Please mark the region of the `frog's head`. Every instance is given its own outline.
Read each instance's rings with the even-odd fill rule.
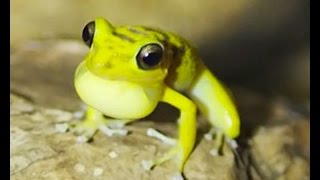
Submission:
[[[137,26],[132,27],[130,26],[124,26],[114,27],[106,20],[102,18],[98,18],[90,22],[84,27],[82,35],[83,41],[91,48],[85,59],[88,69],[99,77],[114,80],[122,80],[133,81],[143,83],[159,81],[163,81],[167,74],[171,59],[173,55],[172,48],[168,48],[167,37],[164,33],[148,28]]]

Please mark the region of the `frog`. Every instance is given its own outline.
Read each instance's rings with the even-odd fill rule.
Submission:
[[[87,105],[87,109],[84,120],[74,125],[70,129],[90,139],[102,126],[110,124],[116,121],[124,125],[144,118],[152,113],[161,102],[171,105],[179,111],[177,139],[174,139],[172,148],[151,162],[151,167],[156,167],[169,160],[174,160],[178,171],[183,174],[184,167],[195,146],[197,131],[197,114],[199,113],[208,120],[212,127],[219,135],[234,139],[240,135],[240,117],[233,97],[230,91],[213,73],[204,63],[196,49],[188,40],[174,33],[165,31],[158,28],[143,26],[114,26],[106,18],[98,17],[84,25],[82,33],[82,39],[89,48],[88,52],[76,68],[74,79],[75,90],[80,98]]]

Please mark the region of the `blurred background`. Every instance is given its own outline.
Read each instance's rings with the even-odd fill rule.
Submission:
[[[10,36],[11,53],[18,51],[20,46],[32,40],[51,39],[72,39],[81,41],[81,33],[84,25],[98,16],[102,16],[108,19],[115,25],[143,25],[159,27],[179,34],[190,40],[198,49],[201,56],[213,72],[228,85],[243,87],[261,92],[267,96],[271,95],[282,96],[295,103],[305,105],[309,103],[310,43],[310,1],[306,0],[218,0],[131,0],[49,0],[45,1],[39,0],[29,0],[28,2],[21,0],[10,1],[10,27],[11,31]],[[83,60],[79,58],[78,62]]]

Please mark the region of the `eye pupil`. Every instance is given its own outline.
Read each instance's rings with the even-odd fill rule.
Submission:
[[[144,46],[143,46],[137,56],[137,63],[140,69],[146,70],[151,69],[157,66],[161,61],[163,54],[163,50],[161,46],[157,44],[148,44]]]
[[[88,23],[87,23],[85,27],[83,29],[82,34],[82,38],[86,45],[90,47],[91,47],[93,40],[95,29],[95,23],[96,22],[92,21]]]
[[[143,58],[144,63],[150,66],[154,66],[158,64],[159,63],[159,59],[161,59],[162,54],[161,54],[158,52],[151,52],[153,53],[146,54]]]

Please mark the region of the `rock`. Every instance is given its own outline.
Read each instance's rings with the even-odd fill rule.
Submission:
[[[308,120],[299,118],[292,116],[290,120],[286,119],[281,121],[276,118],[288,118],[289,109],[281,109],[278,105],[276,116],[272,117],[279,122],[260,127],[249,141],[252,164],[259,174],[262,179],[310,179],[310,169],[309,165],[310,161],[310,124]]]
[[[41,179],[45,178],[54,179],[69,179],[72,177],[76,179],[125,179],[130,176],[133,179],[156,179],[161,176],[164,179],[170,179],[176,175],[176,167],[174,163],[170,161],[150,171],[145,171],[141,164],[143,160],[151,160],[169,150],[170,146],[156,139],[147,136],[146,132],[149,127],[154,127],[161,129],[169,134],[176,134],[176,123],[159,124],[151,122],[137,122],[127,127],[132,133],[127,136],[106,137],[101,131],[94,136],[94,141],[89,143],[78,144],[74,135],[70,133],[63,133],[56,131],[55,125],[61,122],[61,114],[68,114],[68,112],[56,109],[54,110],[37,106],[18,96],[11,94],[11,110],[15,111],[23,101],[35,110],[30,113],[29,111],[11,115],[10,126],[10,173],[12,179]],[[238,168],[234,162],[235,157],[231,149],[230,150],[226,144],[224,148],[224,156],[213,156],[209,153],[213,145],[213,141],[209,141],[202,139],[192,154],[185,167],[185,178],[190,179],[234,179],[234,175],[239,173],[234,170]]]

